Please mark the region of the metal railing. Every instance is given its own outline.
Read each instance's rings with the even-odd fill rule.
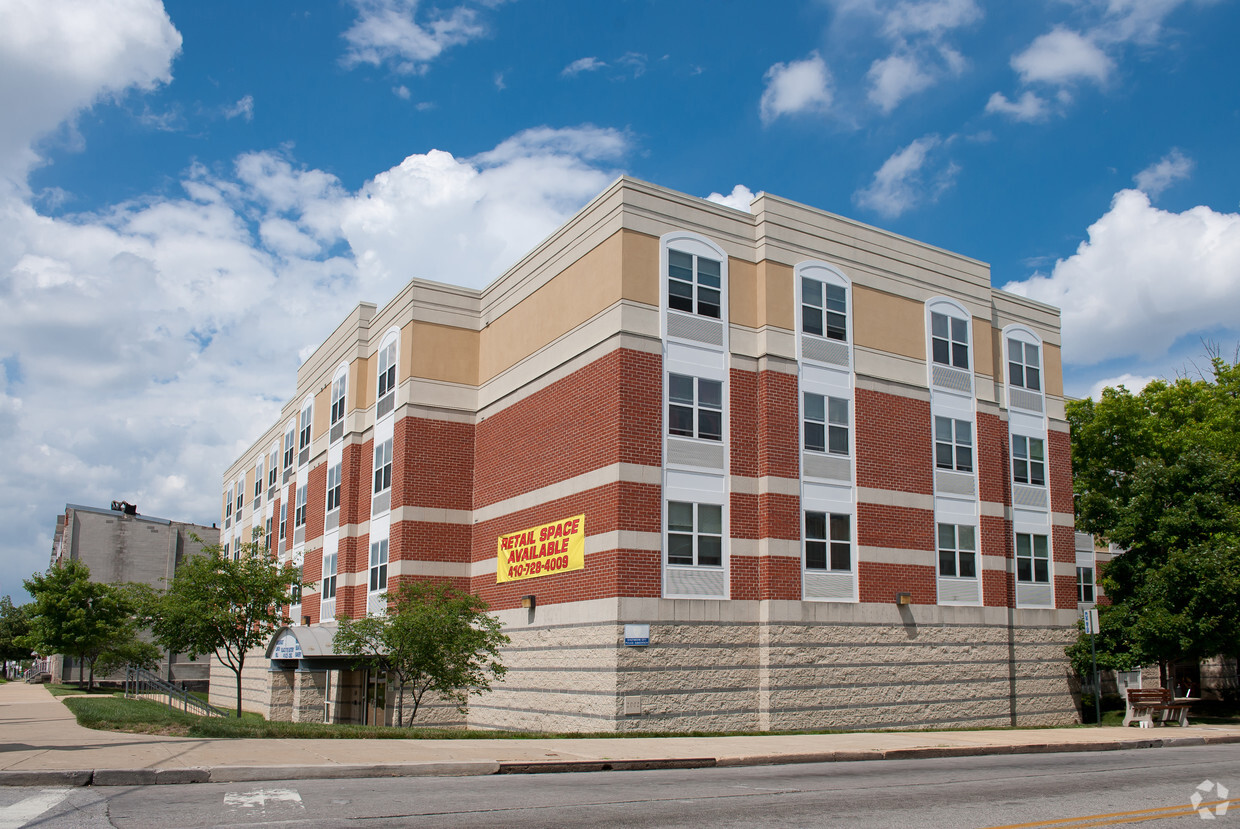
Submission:
[[[162,679],[153,673],[140,667],[128,666],[126,670],[125,687],[125,697],[132,699],[142,698],[146,699],[157,698],[165,700],[169,708],[203,716],[227,717],[230,713],[206,703],[190,692]]]
[[[32,666],[25,671],[23,677],[26,683],[38,682],[42,674],[50,674],[49,660],[43,659],[37,659]]]

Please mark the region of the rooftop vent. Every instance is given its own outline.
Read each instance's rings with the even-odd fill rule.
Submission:
[[[117,501],[115,500],[111,502],[111,510],[121,512],[127,515],[137,515],[137,510],[136,506],[125,501]]]

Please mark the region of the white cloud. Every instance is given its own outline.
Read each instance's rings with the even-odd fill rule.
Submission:
[[[1130,41],[1142,44],[1155,43],[1163,33],[1163,24],[1167,16],[1186,3],[1186,0],[1106,0],[1105,21],[1096,30],[1098,37],[1109,42],[1119,42]]]
[[[927,175],[926,168],[933,165],[931,156],[947,143],[934,134],[917,139],[888,158],[876,173],[870,186],[854,193],[854,202],[860,206],[874,211],[887,218],[894,218],[921,204],[934,201],[953,184],[959,169],[955,163],[948,162],[932,175]]]
[[[24,189],[26,173],[41,161],[35,143],[96,101],[121,95],[130,88],[149,89],[171,80],[171,62],[181,47],[181,38],[158,0],[117,0],[108,4],[90,0],[62,0],[57,3],[28,1],[0,3],[0,140],[0,180],[6,179],[10,185]]]
[[[1161,195],[1166,189],[1176,182],[1189,178],[1194,168],[1194,162],[1174,148],[1159,161],[1136,174],[1133,179],[1138,188],[1154,199]]]
[[[981,18],[982,12],[974,0],[921,0],[921,2],[898,2],[885,14],[884,31],[890,37],[908,37],[918,35],[942,36],[953,30],[975,22]]]
[[[867,76],[871,85],[868,98],[885,113],[889,113],[904,99],[933,85],[935,78],[931,73],[925,70],[919,61],[908,55],[892,55],[884,59],[876,60],[871,66]]]
[[[1096,401],[1101,399],[1103,389],[1110,387],[1115,388],[1124,387],[1134,394],[1138,394],[1148,384],[1158,378],[1146,375],[1135,375],[1128,372],[1118,376],[1103,379],[1093,383],[1089,391],[1088,396]]]
[[[610,182],[630,144],[623,133],[588,127],[525,130],[475,158],[458,158],[438,150],[414,155],[350,193],[329,172],[301,167],[287,152],[247,152],[226,175],[195,164],[184,173],[181,196],[140,198],[95,213],[55,218],[39,214],[26,198],[0,192],[0,451],[7,473],[0,477],[0,522],[9,529],[1,540],[0,594],[20,591],[20,578],[46,566],[53,518],[66,502],[100,504],[124,497],[148,514],[209,523],[217,519],[221,469],[273,421],[292,388],[298,364],[360,299],[383,303],[415,275],[473,286],[487,285]]]
[[[1046,101],[1031,91],[1025,91],[1017,101],[1010,101],[1001,93],[997,92],[993,93],[987,103],[985,111],[992,114],[1002,114],[1016,121],[1031,122],[1044,119],[1049,113],[1049,108]]]
[[[393,71],[404,74],[421,72],[446,49],[481,37],[485,32],[474,10],[464,6],[436,11],[427,19],[419,20],[419,0],[351,0],[358,12],[358,18],[343,35],[349,46],[343,58],[346,67],[361,64],[386,65]]]
[[[392,92],[399,98],[407,101],[411,99],[411,92],[408,87],[402,84],[403,85],[398,85],[392,88]]]
[[[823,114],[829,110],[833,97],[831,75],[819,53],[815,52],[804,60],[773,64],[765,75],[767,85],[761,97],[760,110],[763,122],[768,124],[780,116],[802,113]]]
[[[1026,281],[1007,284],[1004,289],[1062,308],[1064,360],[1077,365],[1092,365],[1109,359],[1137,355],[1148,360],[1162,356],[1182,337],[1221,331],[1240,336],[1240,291],[1236,290],[1236,274],[1240,273],[1240,213],[1220,213],[1202,205],[1177,214],[1152,207],[1146,194],[1138,190],[1123,190],[1115,196],[1109,211],[1088,228],[1088,238],[1072,256],[1058,261],[1049,275],[1038,274]]]
[[[717,192],[713,192],[705,198],[709,201],[750,213],[750,204],[756,196],[750,189],[740,184],[736,184],[730,194],[726,195]]]
[[[982,11],[974,0],[922,0],[915,2],[867,4],[848,8],[849,13],[877,17],[879,33],[892,44],[890,54],[872,62],[867,75],[869,101],[888,115],[904,100],[947,79],[961,75],[967,67],[967,60],[949,40],[956,31],[981,19]]]
[[[246,95],[240,99],[233,105],[225,108],[224,113],[225,118],[230,120],[236,117],[241,117],[247,121],[252,121],[253,115],[254,101],[252,95]]]
[[[562,70],[561,75],[567,77],[574,76],[583,72],[595,71],[604,68],[607,64],[592,56],[577,59],[569,64]]]
[[[1057,27],[1050,32],[1036,38],[1027,49],[1012,58],[1011,64],[1024,83],[1046,83],[1056,85],[1070,84],[1078,80],[1091,81],[1099,85],[1104,85],[1114,67],[1113,61],[1092,40],[1066,28]]]

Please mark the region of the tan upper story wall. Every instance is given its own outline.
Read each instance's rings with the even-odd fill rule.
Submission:
[[[321,436],[328,434],[331,402],[330,397],[331,391],[330,384],[317,391],[314,395],[314,409],[312,419],[312,440],[316,440]]]
[[[368,358],[362,358],[352,361],[349,370],[349,383],[348,406],[349,410],[365,410],[374,404],[374,397],[376,390],[377,355],[372,355]]]
[[[625,232],[614,234],[561,271],[536,290],[482,329],[479,338],[478,381],[485,382],[625,297],[625,287],[632,288],[638,296],[632,297],[638,301],[649,300],[649,279],[643,278],[642,273],[649,264],[649,252],[643,250],[644,243],[636,239],[625,245]],[[625,253],[632,249],[637,255],[627,287],[625,278]],[[653,271],[656,299],[658,287],[657,244],[655,239],[655,265]]]
[[[853,334],[855,345],[923,361],[926,357],[925,330],[925,303],[860,286],[853,284]]]
[[[1044,384],[1046,393],[1053,396],[1062,397],[1064,393],[1063,388],[1063,380],[1061,350],[1059,346],[1043,342],[1044,368]]]
[[[480,332],[473,330],[413,320],[402,331],[402,342],[408,341],[410,347],[409,376],[474,386],[479,383],[479,366]]]

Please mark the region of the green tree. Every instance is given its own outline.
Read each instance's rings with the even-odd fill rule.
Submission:
[[[499,648],[510,641],[501,630],[501,623],[487,612],[488,606],[481,598],[440,582],[414,581],[401,583],[392,593],[384,595],[391,602],[386,613],[353,620],[341,616],[334,642],[338,652],[358,656],[358,663],[388,672],[398,682],[397,722],[411,726],[426,693],[432,691],[455,704],[463,714],[470,696],[489,692],[492,680],[501,680],[507,669],[500,661]],[[403,717],[403,702],[407,685],[411,692],[411,710],[407,724]]]
[[[134,608],[127,592],[115,585],[91,581],[89,567],[79,560],[70,560],[51,567],[46,574],[34,574],[23,583],[34,599],[29,633],[19,639],[19,643],[44,655],[65,654],[77,658],[80,685],[85,664],[91,666],[87,690],[93,690],[95,660],[109,642],[115,640],[131,622]]]
[[[19,643],[18,639],[23,639],[29,634],[31,605],[21,605],[15,606],[9,596],[0,597],[0,671],[5,679],[9,679],[7,670],[9,661],[25,661],[30,659],[32,649]]]
[[[1109,649],[1104,658],[1137,663],[1158,662],[1166,682],[1166,663],[1178,659],[1197,659],[1234,652],[1240,639],[1240,544],[1240,365],[1213,357],[1211,378],[1154,381],[1137,395],[1125,389],[1105,389],[1099,401],[1085,400],[1069,403],[1078,529],[1103,537],[1127,551],[1113,559],[1099,579],[1112,606],[1100,608],[1102,634],[1098,646]]]
[[[236,675],[237,717],[242,715],[242,674],[248,650],[267,641],[277,628],[289,621],[283,610],[292,590],[304,586],[299,571],[290,565],[277,566],[256,543],[242,543],[237,559],[224,557],[219,545],[206,545],[204,555],[191,558],[180,567],[165,592],[151,594],[143,614],[158,643],[168,650],[195,658],[211,652]]]

